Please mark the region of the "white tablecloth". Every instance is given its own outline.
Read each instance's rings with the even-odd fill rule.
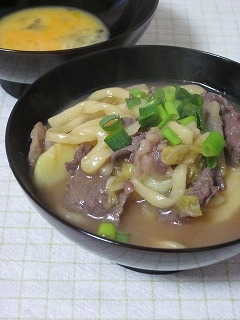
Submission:
[[[147,275],[130,271],[87,252],[65,238],[49,225],[32,207],[16,182],[9,168],[5,153],[4,138],[6,122],[15,100],[0,88],[0,220],[0,319],[33,319],[137,319],[156,320],[167,319],[205,319],[240,319],[240,255],[221,263],[200,269],[165,275]],[[200,49],[224,56],[240,62],[240,0],[160,0],[157,11],[151,24],[138,44],[166,44]]]

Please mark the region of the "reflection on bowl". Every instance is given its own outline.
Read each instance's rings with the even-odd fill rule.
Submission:
[[[47,119],[72,103],[89,93],[105,87],[127,83],[148,83],[165,82],[169,83],[186,81],[201,84],[229,96],[234,100],[240,101],[239,87],[240,83],[240,64],[221,57],[191,49],[165,46],[134,46],[127,48],[114,48],[95,53],[67,62],[44,75],[33,84],[20,98],[14,107],[8,121],[6,132],[6,149],[10,166],[18,182],[38,212],[53,226],[62,233],[85,249],[130,269],[143,272],[154,273],[163,273],[203,267],[226,259],[240,253],[240,233],[237,239],[219,244],[195,248],[179,248],[169,249],[153,248],[121,243],[103,238],[75,226],[56,216],[46,204],[40,198],[32,182],[27,159],[30,143],[29,136],[34,124],[41,120],[45,124]],[[105,65],[108,65],[108,72],[105,72]],[[225,77],[220,76],[224,73]]]
[[[62,0],[55,1],[54,4],[50,1],[31,1],[20,0],[14,1],[1,2],[0,7],[0,16],[4,16],[17,10],[34,7],[50,5],[53,6],[66,6],[82,9],[93,14],[101,20],[110,31],[110,36],[109,40],[93,45],[74,49],[54,51],[41,51],[43,52],[9,50],[2,48],[0,50],[0,74],[1,84],[4,89],[15,97],[19,97],[24,90],[35,80],[45,72],[67,60],[102,49],[119,46],[126,46],[135,44],[142,35],[149,24],[158,4],[158,0],[144,0],[139,2],[126,0],[82,0],[78,1],[72,0],[68,1]]]

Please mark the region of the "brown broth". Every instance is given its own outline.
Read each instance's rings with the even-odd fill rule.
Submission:
[[[216,198],[210,201],[208,208],[205,208],[202,216],[198,218],[190,218],[188,221],[179,223],[172,223],[155,212],[155,210],[145,213],[143,211],[144,201],[139,201],[130,197],[124,208],[124,212],[121,217],[121,221],[119,226],[119,230],[130,234],[129,243],[145,246],[154,247],[162,247],[161,241],[171,241],[176,242],[188,248],[212,245],[227,241],[231,241],[240,237],[240,198],[236,190],[238,189],[240,174],[240,169],[229,168],[226,179],[227,185],[227,189],[218,196],[221,200],[225,199],[224,202],[218,205],[214,205],[218,199]],[[69,212],[63,203],[65,186],[63,182],[54,187],[42,191],[42,196],[47,199],[53,211],[57,213],[61,217],[76,226],[93,233],[97,233],[99,222],[83,214]],[[86,182],[82,181],[83,185]]]

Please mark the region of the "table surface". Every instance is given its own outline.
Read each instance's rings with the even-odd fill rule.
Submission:
[[[10,112],[16,100],[0,89],[0,213],[0,319],[143,319],[149,320],[154,319],[206,319],[240,319],[240,255],[209,267],[166,275],[152,275],[140,274],[126,269],[85,251],[53,229],[33,208],[25,197],[10,171],[6,157],[4,142],[5,126]],[[181,46],[199,49],[230,58],[240,63],[240,0],[160,0],[156,13],[149,27],[138,44],[160,44]]]

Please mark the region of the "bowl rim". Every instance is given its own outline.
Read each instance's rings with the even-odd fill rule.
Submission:
[[[38,54],[45,55],[56,54],[60,54],[73,53],[77,51],[83,51],[86,49],[93,49],[97,50],[101,49],[102,46],[107,45],[112,42],[113,42],[117,41],[131,33],[142,26],[144,24],[153,16],[156,10],[159,3],[159,0],[152,0],[153,2],[152,8],[150,10],[148,15],[139,23],[133,27],[115,37],[110,38],[101,42],[81,47],[71,48],[67,49],[53,50],[41,50],[43,51],[35,50],[21,50],[2,48],[0,46],[0,52],[5,52],[11,54],[32,54],[36,55]],[[148,2],[150,0],[140,0]]]
[[[17,174],[16,165],[12,159],[10,148],[7,142],[8,140],[11,120],[14,116],[15,111],[21,102],[22,98],[28,95],[32,90],[34,91],[38,84],[42,79],[63,68],[67,65],[84,59],[111,51],[117,51],[122,50],[127,51],[132,49],[137,50],[142,48],[146,48],[148,49],[161,47],[167,49],[178,49],[194,53],[198,53],[231,63],[236,64],[240,67],[240,63],[236,61],[211,52],[179,46],[169,45],[134,45],[126,47],[117,47],[107,48],[99,51],[86,54],[83,55],[65,62],[47,72],[34,81],[30,86],[16,102],[13,107],[8,118],[5,133],[5,145],[6,153],[9,165],[15,178],[27,196],[43,210],[54,219],[74,230],[92,238],[114,245],[145,252],[180,253],[192,253],[217,250],[240,244],[240,238],[221,243],[201,247],[179,248],[164,248],[143,246],[127,243],[120,242],[102,237],[90,232],[75,226],[68,221],[60,217],[48,208],[31,192],[26,187]]]

